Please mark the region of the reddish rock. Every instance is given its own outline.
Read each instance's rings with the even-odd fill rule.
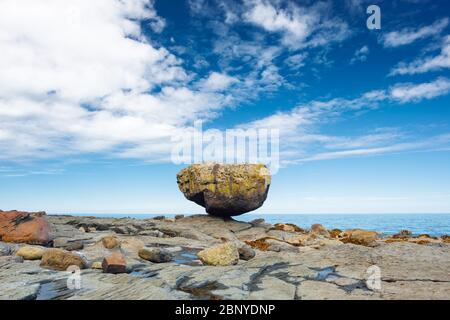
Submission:
[[[102,268],[104,273],[110,273],[115,274],[122,273],[126,273],[126,262],[124,257],[121,253],[117,252],[115,252],[110,255],[109,256],[104,258],[102,264]]]
[[[13,211],[0,211],[0,240],[6,242],[23,243],[41,245],[47,244],[50,240],[50,227],[45,218],[45,213],[41,212],[36,213]]]

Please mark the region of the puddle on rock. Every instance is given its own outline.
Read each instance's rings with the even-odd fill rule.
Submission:
[[[180,264],[192,266],[201,266],[204,264],[198,259],[197,254],[200,250],[191,249],[185,248],[183,248],[183,250],[179,252],[174,253],[173,261],[178,264]]]
[[[316,271],[317,271],[317,274],[313,277],[310,278],[310,280],[320,281],[324,281],[331,275],[335,273],[336,269],[336,268],[332,266],[333,267],[326,267],[321,269],[311,268]]]

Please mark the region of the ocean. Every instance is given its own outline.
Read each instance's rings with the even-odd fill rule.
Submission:
[[[386,235],[394,234],[402,230],[410,230],[414,235],[424,234],[428,234],[432,236],[450,235],[450,214],[246,214],[234,217],[235,220],[248,222],[255,219],[262,218],[267,222],[272,224],[279,223],[292,223],[304,228],[309,228],[312,224],[319,223],[323,225],[328,229],[338,228],[343,230],[346,229],[358,228],[376,231]],[[160,216],[157,214],[72,214],[82,216],[111,217],[118,218],[127,217],[140,219]],[[166,217],[173,217],[175,214],[165,214]]]

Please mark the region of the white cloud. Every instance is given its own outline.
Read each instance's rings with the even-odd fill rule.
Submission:
[[[403,103],[414,101],[415,102],[425,99],[429,99],[440,96],[448,94],[450,91],[450,80],[442,77],[428,83],[413,84],[411,83],[397,85],[391,88],[390,93],[391,98],[400,102]]]
[[[243,16],[245,20],[270,32],[280,33],[282,36],[282,41],[286,46],[294,48],[323,46],[336,41],[341,41],[347,38],[350,33],[347,24],[339,19],[329,15],[330,9],[328,5],[324,3],[318,3],[309,7],[301,7],[292,2],[288,2],[285,9],[277,6],[277,2],[262,0],[246,0],[247,10]]]
[[[224,90],[234,83],[239,82],[239,80],[226,74],[219,73],[215,72],[213,72],[201,83],[201,87],[207,90],[214,90],[212,91]]]
[[[448,148],[450,143],[450,135],[440,135],[417,142],[417,137],[407,134],[396,128],[379,128],[367,134],[357,134],[352,136],[323,134],[320,130],[325,125],[338,121],[343,121],[348,117],[353,118],[364,112],[379,108],[382,104],[395,103],[417,102],[426,99],[430,99],[450,93],[450,80],[445,78],[439,78],[429,83],[409,84],[397,84],[386,90],[376,90],[367,92],[354,99],[337,98],[324,101],[313,101],[295,107],[288,111],[280,112],[252,122],[240,125],[239,128],[248,129],[256,129],[267,128],[279,130],[281,142],[280,148],[281,160],[282,164],[294,164],[306,161],[322,160],[358,156],[384,154],[398,152],[428,150],[443,148]]]
[[[449,18],[444,18],[437,21],[431,25],[418,28],[408,28],[398,31],[389,32],[382,37],[382,42],[385,47],[397,47],[410,44],[418,40],[439,35],[449,24]]]
[[[425,58],[418,59],[408,64],[406,63],[401,63],[392,70],[390,74],[391,76],[393,75],[420,74],[432,71],[436,71],[450,68],[450,36],[448,36],[444,39],[441,51],[438,55],[434,56],[430,56]]]
[[[227,102],[227,96],[214,92],[204,92],[188,86],[192,76],[185,71],[180,60],[164,48],[156,48],[146,39],[140,27],[141,23],[148,24],[156,31],[161,31],[165,21],[156,14],[152,0],[65,0],[25,0],[21,1],[5,0],[0,2],[0,136],[0,158],[26,160],[76,154],[87,152],[104,152],[117,155],[137,154],[136,150],[148,150],[147,154],[139,154],[143,158],[151,160],[168,153],[167,143],[172,135],[190,124],[197,117],[211,119]]]
[[[350,63],[353,64],[357,62],[362,62],[367,60],[367,57],[370,51],[368,46],[363,46],[363,47],[355,51],[354,55],[351,60]]]

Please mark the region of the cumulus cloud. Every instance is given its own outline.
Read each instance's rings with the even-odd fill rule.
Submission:
[[[367,60],[367,57],[370,51],[368,46],[363,46],[363,47],[355,51],[354,55],[351,60],[350,63],[353,64],[357,62],[362,62]]]
[[[390,94],[391,98],[400,102],[403,103],[414,101],[415,102],[425,99],[429,99],[448,94],[450,91],[450,80],[446,78],[441,77],[431,82],[426,83],[414,84],[410,83],[397,85],[390,89]]]
[[[391,76],[396,75],[403,75],[420,74],[428,72],[441,70],[450,68],[450,35],[444,38],[441,50],[439,54],[434,56],[430,56],[423,58],[418,59],[410,63],[405,63],[403,62],[398,65],[394,67],[390,74]]]
[[[243,15],[245,20],[270,32],[278,33],[282,35],[282,41],[286,46],[295,48],[323,46],[332,42],[341,41],[347,38],[350,34],[348,26],[344,21],[329,15],[330,9],[328,5],[324,3],[318,3],[309,7],[301,7],[292,2],[287,3],[286,8],[277,7],[277,2],[272,2],[264,0],[246,0],[247,10]]]
[[[229,76],[229,75],[216,72],[213,72],[200,84],[204,89],[209,90],[217,91],[220,90],[224,90],[234,83],[235,83],[240,81],[236,78]]]
[[[197,117],[208,119],[215,116],[215,111],[226,105],[226,96],[212,91],[206,92],[187,86],[192,76],[182,67],[182,61],[162,47],[157,48],[149,42],[141,29],[141,24],[148,24],[157,32],[161,32],[165,20],[158,16],[151,0],[94,0],[25,0],[21,1],[5,0],[0,2],[0,131],[0,159],[26,159],[91,152],[107,152],[119,155],[139,153],[131,151],[141,148],[148,151],[144,158],[153,159],[168,153],[170,137]]]
[[[444,18],[437,21],[431,25],[418,28],[406,28],[402,30],[390,32],[384,35],[381,39],[384,47],[388,47],[392,48],[410,44],[414,42],[428,37],[432,37],[438,35],[448,26],[449,22],[449,18]]]

